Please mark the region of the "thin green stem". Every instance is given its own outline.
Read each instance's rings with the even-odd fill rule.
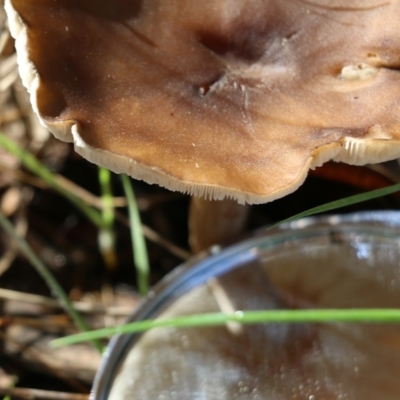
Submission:
[[[269,230],[281,224],[286,222],[290,222],[302,218],[337,209],[352,205],[377,198],[385,196],[400,191],[400,184],[394,184],[381,189],[377,189],[360,194],[348,197],[319,206],[310,209],[278,222],[268,227]]]
[[[117,267],[117,258],[115,248],[115,235],[113,227],[115,216],[115,212],[113,202],[113,197],[111,183],[111,172],[107,169],[99,166],[99,180],[101,191],[101,197],[103,206],[101,215],[103,222],[103,226],[99,231],[99,247],[105,263],[110,270],[115,270]]]
[[[45,265],[33,251],[26,241],[20,236],[18,234],[9,220],[0,212],[0,225],[8,235],[16,241],[20,250],[43,278],[51,290],[58,298],[65,311],[66,311],[79,329],[83,331],[89,331],[89,328],[78,312],[74,308],[70,300],[62,288],[49,270]],[[102,349],[102,345],[93,339],[92,343],[101,353]]]
[[[54,174],[35,157],[27,151],[23,149],[17,144],[6,136],[0,133],[0,146],[19,159],[22,164],[30,171],[44,180],[51,187],[65,197],[77,208],[95,225],[100,228],[103,226],[103,220],[101,214],[96,210],[89,206],[80,199],[58,184],[54,178]]]
[[[130,220],[131,237],[134,256],[134,263],[136,268],[139,292],[143,296],[147,295],[149,288],[149,273],[150,269],[145,239],[142,231],[139,211],[130,179],[126,174],[122,174],[121,177],[126,197],[127,197]]]
[[[50,344],[54,347],[58,347],[90,340],[104,338],[117,334],[137,333],[156,328],[180,328],[214,326],[224,325],[228,322],[237,322],[243,324],[274,323],[374,323],[400,323],[400,309],[351,309],[347,310],[341,309],[321,309],[319,310],[278,310],[256,311],[238,311],[234,314],[214,313],[184,316],[170,319],[146,320],[123,325],[119,327],[101,329],[85,333],[81,333],[58,339],[53,340]]]
[[[99,166],[99,179],[101,190],[101,197],[103,205],[102,218],[104,223],[107,228],[112,228],[114,221],[114,215],[115,217],[113,202],[113,197],[111,183],[111,172],[107,169]]]

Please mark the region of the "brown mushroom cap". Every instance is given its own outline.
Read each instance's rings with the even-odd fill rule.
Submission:
[[[330,159],[356,164],[380,162],[400,156],[400,0],[215,0],[203,2],[188,0],[6,0],[11,32],[17,40],[20,68],[24,83],[31,92],[33,104],[41,120],[58,138],[75,143],[76,150],[89,160],[119,172],[126,172],[134,177],[169,188],[212,198],[232,197],[240,202],[261,203],[281,197],[295,190],[304,180],[308,170]]]

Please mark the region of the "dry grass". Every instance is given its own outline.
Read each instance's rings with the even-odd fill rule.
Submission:
[[[129,235],[129,223],[125,209],[126,202],[117,177],[113,183],[116,194],[112,202],[117,209],[115,228],[117,235],[118,271],[108,271],[98,249],[96,229],[63,198],[54,192],[43,180],[21,167],[19,160],[0,148],[0,210],[11,220],[18,231],[50,269],[75,303],[76,308],[82,312],[91,328],[99,328],[120,323],[135,307],[138,301]],[[66,349],[53,350],[47,345],[51,339],[77,331],[70,320],[62,311],[41,279],[20,253],[15,243],[0,230],[0,398],[11,394],[13,399],[86,399],[101,357],[90,345],[73,346]],[[13,40],[8,31],[2,0],[0,0],[0,131],[33,154],[54,172],[58,184],[95,208],[101,209],[96,167],[83,160],[73,152],[71,145],[56,140],[39,123],[31,108],[28,95],[19,78]],[[186,228],[181,229],[176,222],[184,223],[186,215],[175,217],[176,211],[168,212],[174,220],[172,225],[162,208],[170,203],[181,213],[187,206],[187,200],[184,196],[138,184],[138,204],[150,226],[143,224],[143,232],[147,239],[153,271],[151,279],[153,283],[190,255],[186,241]]]
[[[94,375],[100,361],[100,355],[89,345],[74,346],[67,349],[52,350],[47,343],[55,337],[76,331],[70,320],[62,311],[38,277],[19,254],[16,245],[0,231],[0,317],[0,397],[10,394],[12,398],[47,399],[82,399],[87,397]],[[101,279],[88,285],[83,282],[87,279],[95,280],[92,275],[104,275],[103,265],[96,274],[99,256],[92,238],[85,247],[85,239],[72,240],[67,230],[77,228],[77,223],[72,220],[72,227],[66,227],[64,222],[56,219],[65,216],[52,212],[54,220],[46,219],[36,211],[57,200],[44,182],[21,168],[19,160],[0,149],[0,209],[15,225],[20,235],[24,236],[41,258],[59,278],[76,302],[76,307],[86,314],[90,326],[99,327],[120,322],[135,307],[138,297],[132,286],[119,289],[111,285],[112,279]],[[62,170],[71,154],[70,146],[53,139],[39,123],[30,106],[28,95],[19,80],[13,41],[8,31],[2,4],[0,0],[0,131],[45,162],[55,172]],[[99,198],[66,178],[59,176],[62,185],[82,197],[88,203],[99,207]],[[83,221],[83,235],[94,230]],[[125,202],[123,198],[115,198],[115,206],[123,206]],[[80,278],[61,280],[71,274]],[[157,238],[157,234],[149,229],[150,234]],[[72,211],[70,218],[77,218]]]

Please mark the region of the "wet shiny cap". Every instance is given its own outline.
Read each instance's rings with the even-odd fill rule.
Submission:
[[[264,203],[283,196],[297,189],[305,179],[308,170],[331,159],[356,164],[381,162],[400,156],[400,0],[214,0],[203,2],[188,0],[6,0],[10,29],[16,40],[21,75],[40,120],[60,139],[74,143],[77,151],[90,161],[148,182],[195,195],[218,199],[231,197],[243,203]]]

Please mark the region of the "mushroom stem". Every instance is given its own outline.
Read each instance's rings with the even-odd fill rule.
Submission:
[[[247,205],[240,205],[235,201],[230,199],[226,199],[218,201],[212,200],[207,200],[203,198],[192,197],[189,213],[189,242],[193,252],[197,253],[213,245],[225,242],[239,235],[244,229],[247,222],[250,207]]]

